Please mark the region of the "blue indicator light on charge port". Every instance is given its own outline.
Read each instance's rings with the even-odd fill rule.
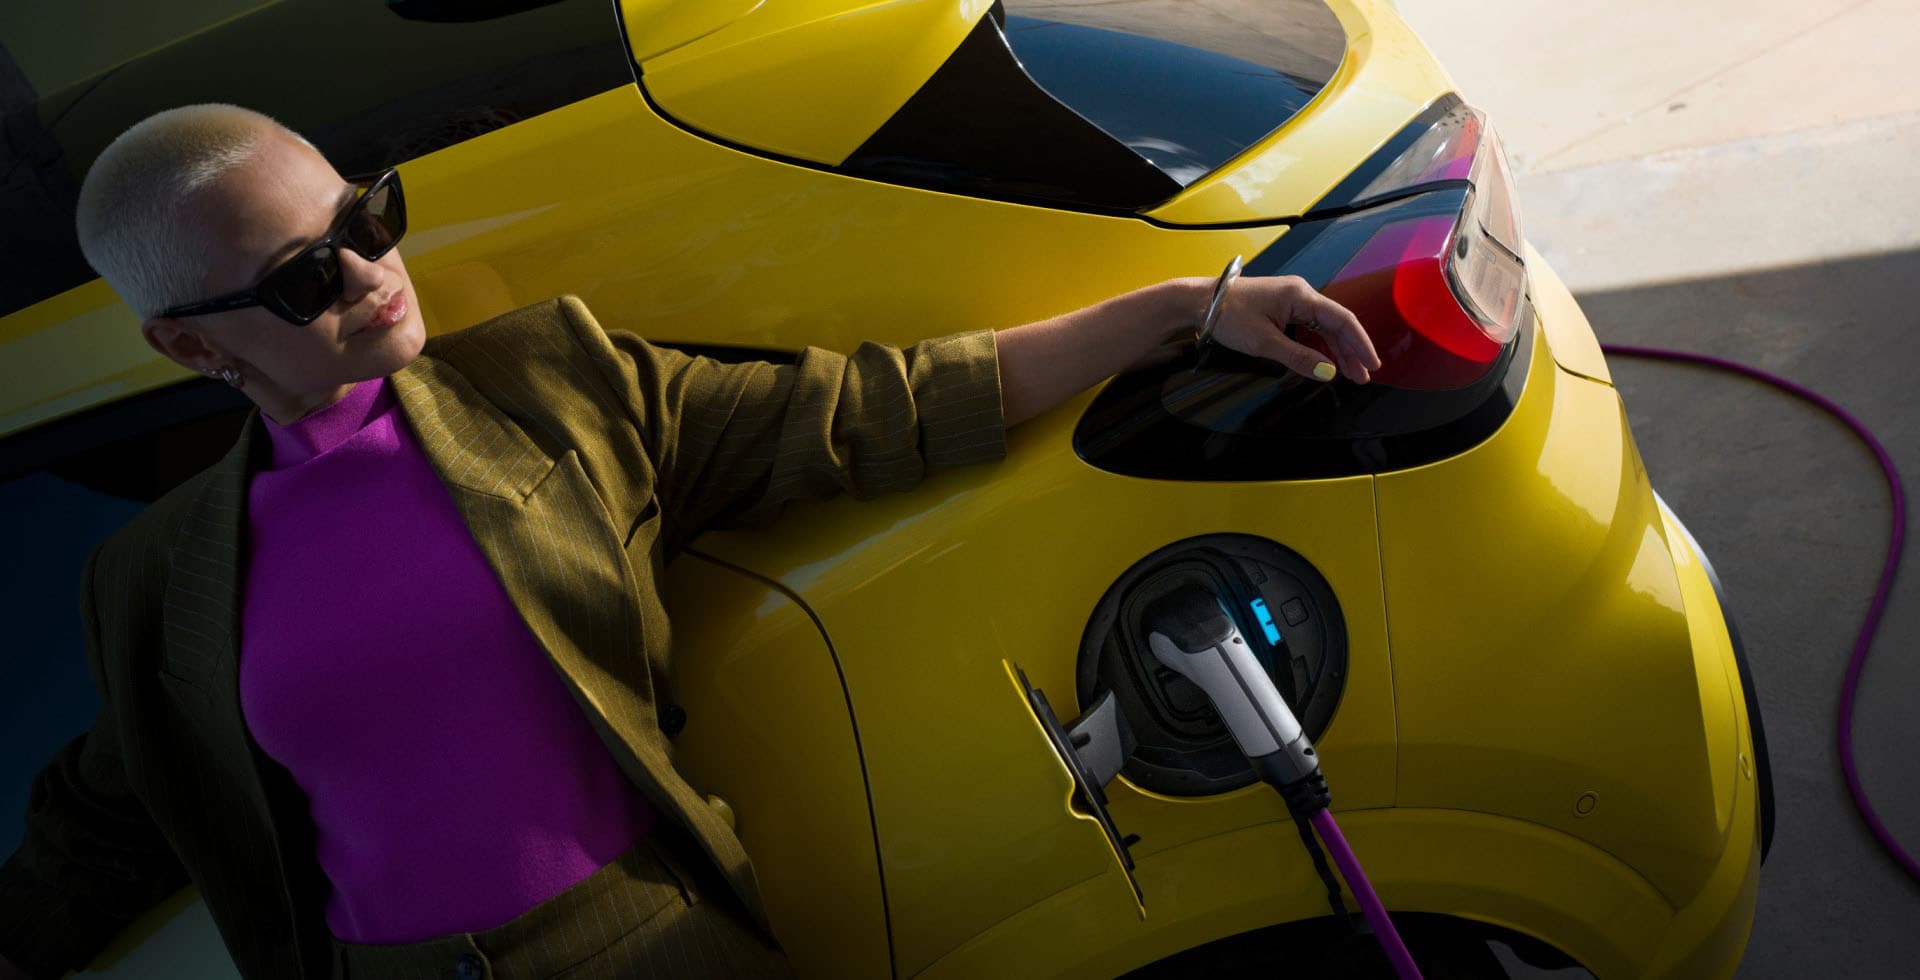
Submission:
[[[1251,602],[1251,607],[1257,618],[1270,644],[1277,645],[1281,643],[1281,635],[1274,622],[1263,599],[1256,599]]]

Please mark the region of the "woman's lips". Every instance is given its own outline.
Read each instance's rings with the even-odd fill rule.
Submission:
[[[387,329],[400,322],[404,317],[407,311],[406,295],[403,291],[398,293],[390,300],[377,309],[369,320],[358,332],[375,332]]]

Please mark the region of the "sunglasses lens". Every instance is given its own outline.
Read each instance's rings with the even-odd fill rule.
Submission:
[[[345,231],[345,241],[359,254],[370,261],[377,260],[395,245],[405,230],[404,204],[395,183],[389,182],[376,187],[360,199]]]
[[[267,301],[298,318],[310,321],[331,306],[340,296],[340,270],[337,253],[332,246],[323,244],[299,255],[276,270],[261,283],[258,292]]]
[[[255,292],[260,302],[295,324],[309,323],[338,301],[343,292],[338,247],[343,245],[370,262],[380,259],[395,245],[405,230],[405,209],[396,173],[391,172],[352,204],[338,231],[293,257],[263,278]]]

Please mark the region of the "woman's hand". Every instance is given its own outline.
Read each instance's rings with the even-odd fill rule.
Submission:
[[[1215,286],[1212,278],[1190,277],[1163,281],[1051,319],[997,331],[995,335],[1006,425],[1011,426],[1046,411],[1123,369],[1138,369],[1192,354],[1194,334]],[[1241,278],[1231,286],[1213,331],[1212,341],[1235,351],[1277,362],[1308,377],[1331,380],[1335,369],[1363,384],[1381,364],[1373,345],[1352,313],[1313,289],[1297,276]],[[1315,329],[1334,361],[1285,335],[1290,323]],[[1315,368],[1322,363],[1329,365],[1316,376]]]
[[[1302,375],[1329,382],[1334,377],[1333,370],[1358,383],[1366,383],[1381,363],[1373,344],[1356,317],[1344,307],[1315,290],[1298,276],[1242,277],[1230,286],[1212,336],[1213,342],[1241,353],[1275,361]],[[1316,334],[1333,362],[1320,352],[1287,336],[1286,328],[1290,325]]]

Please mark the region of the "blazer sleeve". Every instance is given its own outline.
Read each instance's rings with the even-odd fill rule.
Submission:
[[[914,487],[925,475],[961,465],[1002,459],[1006,449],[997,353],[991,329],[929,339],[905,348],[866,342],[849,356],[810,346],[791,364],[727,363],[654,345],[622,330],[601,334],[609,348],[599,361],[636,425],[653,468],[663,518],[683,541],[707,527],[760,522],[773,516],[786,501],[844,493],[863,498]]]
[[[21,844],[0,867],[0,953],[31,976],[53,978],[85,965],[130,922],[188,883],[187,872],[140,800],[130,789],[124,765],[117,717],[102,666],[93,587],[97,551],[86,567],[82,603],[89,669],[103,704],[93,728],[70,741],[33,780]]]

